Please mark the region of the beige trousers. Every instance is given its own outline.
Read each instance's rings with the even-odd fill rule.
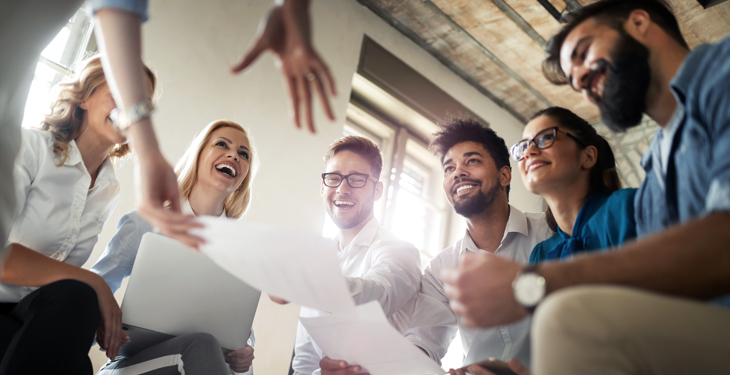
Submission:
[[[540,305],[533,320],[532,335],[532,356],[533,375],[562,375],[581,374],[590,375],[645,374],[667,375],[674,374],[730,374],[730,308],[724,308],[693,300],[678,298],[618,286],[587,286],[567,289],[550,296]]]

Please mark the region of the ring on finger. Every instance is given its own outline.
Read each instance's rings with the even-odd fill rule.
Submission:
[[[311,73],[307,74],[306,78],[308,81],[312,81],[316,79],[317,75],[314,73]]]

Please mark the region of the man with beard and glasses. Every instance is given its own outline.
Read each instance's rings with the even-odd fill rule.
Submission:
[[[568,17],[567,24],[550,42],[542,69],[548,79],[557,84],[569,83],[599,107],[603,120],[617,131],[637,125],[644,112],[660,125],[642,163],[647,175],[634,200],[639,241],[627,244],[619,251],[586,255],[567,262],[545,264],[525,269],[520,264],[495,257],[481,257],[443,274],[454,311],[469,325],[487,327],[519,320],[539,304],[533,325],[533,368],[537,374],[725,374],[730,368],[730,258],[730,81],[730,37],[714,45],[703,45],[690,52],[672,13],[662,2],[647,0],[604,0],[582,8]]]
[[[435,134],[430,148],[441,160],[444,174],[443,185],[444,193],[456,212],[466,219],[467,229],[463,237],[451,246],[443,250],[433,259],[425,270],[410,327],[405,334],[406,338],[421,349],[431,358],[440,363],[459,329],[464,353],[464,364],[468,365],[491,357],[507,361],[514,357],[510,364],[518,369],[530,364],[530,350],[529,335],[531,319],[526,318],[516,323],[487,329],[471,329],[463,326],[451,310],[440,276],[442,270],[457,266],[466,254],[491,254],[523,264],[527,264],[532,250],[536,245],[553,234],[548,226],[543,213],[524,213],[509,204],[508,197],[511,180],[511,170],[508,150],[504,140],[491,129],[484,127],[475,120],[457,119],[446,124]],[[322,360],[323,375],[336,375],[357,374],[344,361]],[[453,374],[464,375],[464,370],[451,370]]]
[[[326,172],[322,174],[321,193],[325,209],[338,228],[336,237],[340,250],[338,254],[342,271],[345,276],[354,301],[358,305],[375,300],[379,301],[391,325],[403,333],[409,326],[421,280],[420,257],[418,250],[411,244],[397,238],[378,223],[373,214],[374,202],[382,197],[384,184],[379,179],[383,162],[379,148],[371,140],[356,136],[347,136],[333,143],[324,156]],[[292,367],[296,375],[321,373],[319,363],[325,355],[300,323],[298,327]],[[314,309],[303,307],[300,316],[305,317],[321,316],[326,313]]]

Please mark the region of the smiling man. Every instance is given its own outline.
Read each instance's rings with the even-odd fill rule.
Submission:
[[[487,327],[520,319],[539,304],[533,327],[533,367],[536,374],[725,374],[730,366],[730,261],[730,69],[730,39],[690,51],[682,37],[676,19],[664,3],[654,0],[603,0],[572,13],[563,29],[551,40],[543,66],[545,76],[555,84],[570,84],[598,107],[606,124],[619,131],[637,125],[645,113],[660,125],[642,164],[647,176],[636,195],[635,208],[639,240],[613,252],[581,256],[567,262],[547,263],[535,269],[523,270],[519,264],[496,257],[477,257],[444,274],[447,293],[452,299],[452,307],[468,324]],[[585,284],[612,284],[588,286],[566,288]]]
[[[373,214],[374,202],[381,198],[383,191],[383,183],[379,181],[382,165],[382,156],[378,147],[371,140],[356,136],[347,136],[333,143],[325,154],[325,171],[322,175],[321,194],[325,209],[336,225],[340,264],[354,300],[357,305],[375,300],[379,301],[391,325],[402,333],[409,327],[421,279],[419,252],[413,245],[397,238],[378,223]],[[319,363],[325,355],[300,323],[298,328],[292,367],[296,375],[320,373]],[[309,308],[302,308],[301,317],[322,316],[323,312]]]

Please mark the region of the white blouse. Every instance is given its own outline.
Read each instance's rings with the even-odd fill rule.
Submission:
[[[109,157],[103,162],[93,188],[89,189],[91,179],[74,141],[70,142],[68,159],[61,165],[57,166],[59,159],[53,152],[53,138],[51,133],[43,130],[23,128],[22,133],[22,143],[14,168],[15,187],[18,211],[7,242],[22,245],[59,261],[81,267],[89,257],[105,223],[110,217],[119,199],[120,187]],[[33,288],[0,283],[0,302],[17,302],[31,292]]]

